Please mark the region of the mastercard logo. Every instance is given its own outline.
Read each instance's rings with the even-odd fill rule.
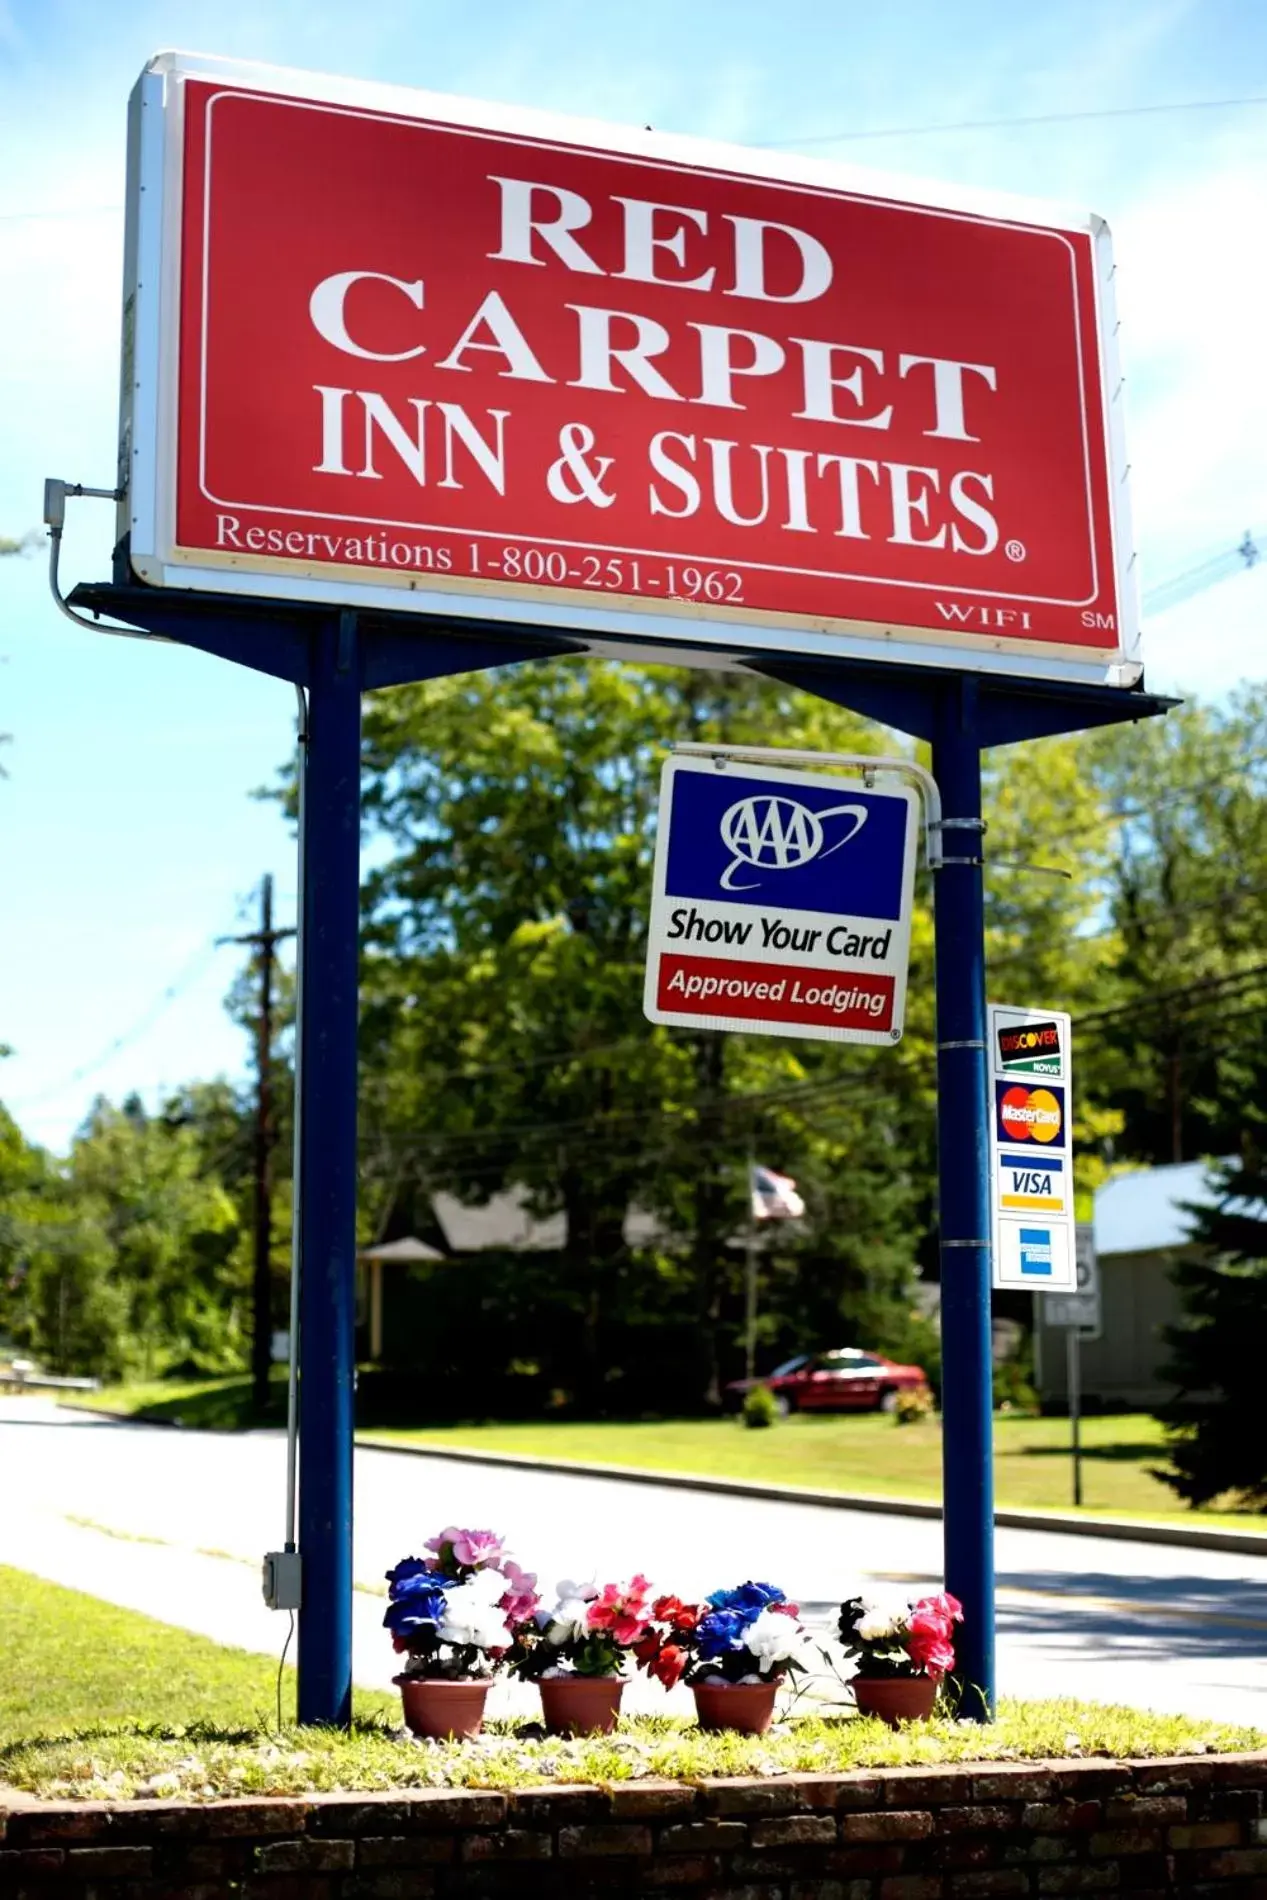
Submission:
[[[1007,1139],[1017,1142],[1032,1140],[1044,1144],[1059,1139],[1062,1130],[1063,1114],[1061,1101],[1048,1089],[1013,1086],[1001,1092],[998,1099],[998,1114],[1000,1129]]]

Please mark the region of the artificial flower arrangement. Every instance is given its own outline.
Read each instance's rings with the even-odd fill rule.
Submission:
[[[800,1620],[799,1608],[770,1583],[748,1581],[733,1588],[715,1591],[700,1605],[669,1596],[659,1598],[652,1607],[653,1624],[636,1648],[637,1661],[668,1690],[682,1679],[694,1692],[700,1725],[705,1728],[731,1728],[760,1733],[770,1726],[777,1691],[784,1681],[809,1669],[816,1653]]]
[[[521,1621],[509,1666],[513,1674],[538,1684],[547,1728],[567,1734],[609,1733],[618,1719],[626,1666],[647,1634],[652,1616],[651,1583],[638,1573],[626,1583],[560,1582],[553,1607],[538,1604],[531,1622]]]
[[[406,1722],[415,1733],[448,1737],[478,1733],[491,1680],[514,1646],[515,1630],[531,1620],[539,1606],[535,1578],[511,1559],[497,1533],[452,1526],[425,1542],[426,1557],[407,1557],[387,1573],[390,1600],[384,1619],[396,1650],[408,1659],[395,1681],[400,1686]]]
[[[962,1606],[954,1596],[942,1592],[920,1598],[891,1594],[853,1597],[842,1603],[839,1622],[840,1641],[846,1656],[857,1661],[852,1686],[859,1712],[877,1714],[894,1725],[898,1720],[926,1718],[931,1712],[943,1677],[955,1667],[954,1624],[963,1620]]]

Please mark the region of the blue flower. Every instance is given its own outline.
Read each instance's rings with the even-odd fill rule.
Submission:
[[[456,1587],[456,1580],[428,1568],[417,1559],[406,1559],[387,1575],[391,1599],[400,1599],[413,1596],[420,1592],[443,1592]]]
[[[425,1587],[420,1580],[411,1579],[406,1590],[389,1603],[384,1619],[384,1625],[396,1636],[406,1639],[429,1627],[433,1632],[446,1613],[447,1599],[443,1589]]]
[[[753,1619],[734,1609],[718,1608],[700,1617],[695,1633],[700,1655],[706,1661],[744,1647],[746,1633]]]
[[[716,1610],[737,1613],[746,1622],[751,1622],[766,1608],[787,1601],[785,1593],[768,1583],[748,1581],[732,1589],[714,1592],[707,1600]]]

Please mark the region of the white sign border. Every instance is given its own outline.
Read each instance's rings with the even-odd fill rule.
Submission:
[[[857,776],[777,766],[754,765],[741,758],[733,761],[670,755],[662,768],[648,930],[643,1002],[645,1016],[653,1023],[676,1028],[768,1035],[789,1039],[896,1048],[904,1033],[920,812],[920,796],[913,786],[891,784],[862,786]],[[907,807],[899,917],[893,924],[901,945],[894,989],[894,1030],[839,1029],[834,1026],[664,1010],[657,1002],[659,962],[664,946],[655,937],[658,907],[670,902],[664,888],[667,869],[669,822],[675,778],[682,770],[701,775],[721,769],[749,779],[817,788],[827,784],[860,786],[870,796],[887,796],[904,801]],[[799,967],[791,963],[785,966],[791,974]],[[855,972],[842,973],[842,982]]]
[[[993,1291],[1023,1291],[1044,1297],[1076,1294],[1076,1215],[1073,1180],[1072,1049],[1072,1020],[1067,1011],[989,1002],[986,1009],[986,1059],[991,1238],[991,1282]],[[1062,1212],[1005,1210],[1000,1206],[1001,1144],[996,1129],[996,1083],[1002,1081],[1038,1089],[1046,1084],[1064,1090],[1065,1121],[1062,1143],[1047,1145],[1046,1153],[1059,1155],[1065,1167],[1065,1205]],[[1063,1230],[1067,1251],[1067,1268],[1063,1279],[1044,1286],[1034,1279],[1003,1278],[1002,1231],[1028,1223]],[[1061,1025],[1063,1038],[1060,1075],[1025,1074],[1004,1068],[997,1055],[997,1033],[1001,1017],[1033,1022],[1054,1021]]]
[[[163,53],[150,62],[134,90],[130,115],[120,462],[119,536],[128,534],[133,570],[152,585],[483,621],[503,621],[573,635],[592,650],[630,657],[631,642],[663,661],[704,649],[739,659],[785,655],[879,659],[1081,683],[1135,684],[1141,674],[1113,308],[1111,251],[1107,228],[1098,217],[995,193],[967,193],[791,154],[760,151],[387,86],[180,53]],[[1119,619],[1119,646],[1096,651],[1053,645],[1033,651],[1014,641],[847,620],[825,620],[682,602],[670,613],[629,604],[604,607],[566,591],[467,581],[456,587],[412,584],[404,573],[357,581],[343,568],[255,555],[249,572],[236,559],[177,547],[174,522],[184,87],[187,78],[294,98],[587,150],[730,173],[746,180],[887,198],[909,210],[927,209],[1091,235],[1096,265],[1100,357]]]

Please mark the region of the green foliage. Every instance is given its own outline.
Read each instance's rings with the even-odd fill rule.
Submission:
[[[780,1408],[775,1395],[768,1385],[757,1383],[745,1394],[742,1407],[742,1416],[745,1427],[752,1429],[769,1429],[776,1423],[780,1415]]]
[[[134,1101],[119,1109],[99,1101],[61,1164],[20,1143],[11,1124],[0,1135],[0,1259],[4,1260],[0,1323],[12,1338],[51,1370],[114,1377],[135,1370],[150,1376],[178,1363],[200,1371],[223,1370],[241,1361],[243,1314],[241,1266],[235,1255],[239,1229],[232,1199],[220,1181],[208,1173],[206,1149],[196,1130],[179,1120],[149,1119]]]
[[[941,1720],[896,1733],[875,1720],[813,1716],[787,1721],[763,1738],[707,1733],[673,1716],[626,1719],[612,1738],[534,1739],[514,1723],[492,1721],[478,1749],[457,1742],[418,1749],[392,1737],[400,1708],[394,1697],[356,1691],[351,1732],[275,1726],[276,1664],[11,1570],[0,1570],[0,1784],[53,1799],[194,1798],[444,1786],[508,1787],[563,1782],[606,1785],[641,1775],[698,1782],[704,1777],[835,1772],[853,1768],[975,1760],[1053,1759],[1071,1754],[1125,1758],[1261,1748],[1267,1736],[1248,1728],[1073,1701],[1003,1702],[992,1728]],[[293,1671],[284,1672],[283,1712],[293,1707]]]
[[[905,1426],[919,1423],[930,1416],[935,1411],[935,1403],[931,1391],[923,1387],[901,1388],[894,1396],[893,1416],[896,1425]]]
[[[1220,1170],[1218,1204],[1193,1210],[1192,1236],[1206,1250],[1202,1257],[1179,1260],[1172,1272],[1183,1302],[1183,1324],[1167,1331],[1172,1360],[1165,1370],[1180,1390],[1159,1413],[1168,1430],[1168,1450],[1173,1472],[1161,1474],[1180,1496],[1195,1507],[1230,1492],[1251,1508],[1267,1509],[1267,1433],[1263,1427],[1264,1350],[1267,1345],[1267,1170],[1261,1162],[1245,1162]]]

